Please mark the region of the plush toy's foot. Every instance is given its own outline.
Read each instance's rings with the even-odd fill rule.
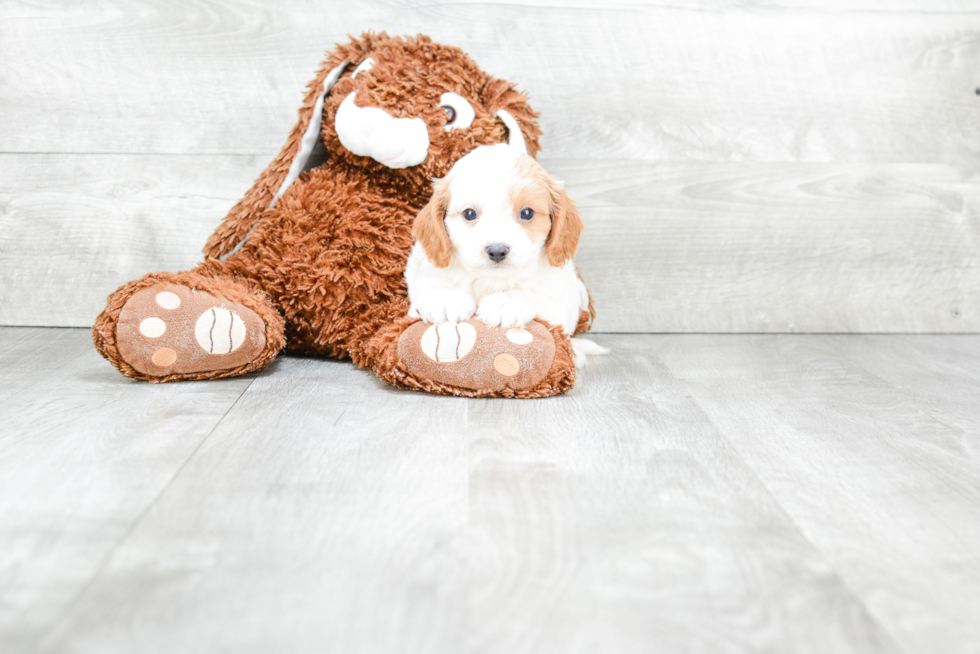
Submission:
[[[234,376],[260,368],[272,361],[283,345],[281,317],[245,288],[231,281],[205,278],[187,273],[195,282],[183,284],[177,276],[163,275],[143,279],[125,286],[115,293],[94,327],[96,346],[124,375],[152,381],[171,381],[185,379],[209,379]],[[268,324],[271,310],[273,317],[271,328]]]
[[[575,377],[574,356],[569,340],[560,327],[550,327],[533,320],[523,328],[509,329],[487,326],[476,318],[464,322],[433,325],[417,321],[403,332],[398,340],[397,352],[400,363],[397,367],[403,374],[396,384],[439,393],[485,397],[544,397],[567,391],[572,387]]]

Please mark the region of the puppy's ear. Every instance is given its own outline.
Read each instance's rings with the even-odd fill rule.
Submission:
[[[553,267],[560,267],[573,258],[578,246],[579,238],[584,226],[577,208],[573,201],[566,195],[562,183],[549,175],[547,183],[551,194],[551,229],[546,244],[548,260]]]
[[[451,250],[450,241],[445,225],[445,216],[448,209],[450,199],[448,178],[438,179],[434,184],[434,191],[430,200],[420,212],[415,219],[412,232],[413,236],[423,247],[428,258],[433,265],[440,268],[446,267],[450,264]]]

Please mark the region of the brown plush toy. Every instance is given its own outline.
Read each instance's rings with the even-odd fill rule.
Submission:
[[[152,273],[128,283],[110,295],[92,330],[96,347],[125,376],[156,382],[224,378],[266,367],[284,348],[291,352],[351,359],[396,386],[448,394],[485,397],[544,397],[569,390],[576,378],[570,341],[562,329],[533,321],[527,327],[531,342],[511,343],[504,330],[470,320],[477,337],[458,358],[431,358],[422,345],[428,325],[406,317],[409,309],[403,270],[413,242],[412,223],[432,194],[432,179],[443,177],[457,160],[480,145],[508,142],[536,155],[540,130],[525,97],[509,83],[484,74],[461,50],[433,43],[428,37],[395,38],[367,33],[329,54],[308,91],[286,145],[209,239],[203,264],[183,273]],[[309,163],[319,149],[326,151],[326,161],[313,168]],[[592,317],[585,311],[576,333],[586,329]]]

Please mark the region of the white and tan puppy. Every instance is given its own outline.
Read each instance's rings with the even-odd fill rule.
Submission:
[[[434,195],[415,220],[413,231],[416,242],[409,257],[405,274],[410,302],[409,315],[433,323],[465,321],[474,315],[488,326],[519,327],[536,318],[561,326],[568,335],[573,335],[582,310],[589,310],[588,292],[576,272],[573,259],[583,225],[575,204],[566,196],[562,184],[527,155],[506,144],[479,147],[458,161],[445,178],[434,181]],[[577,367],[585,365],[585,354],[602,354],[607,350],[585,339],[572,339]]]

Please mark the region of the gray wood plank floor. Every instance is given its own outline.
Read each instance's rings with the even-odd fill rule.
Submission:
[[[596,335],[612,352],[586,369],[570,395],[542,401],[477,401],[396,391],[348,363],[283,357],[262,373],[220,382],[151,385],[124,379],[94,353],[87,330],[0,327],[0,648],[2,652],[555,652],[976,652],[980,645],[980,336]]]

